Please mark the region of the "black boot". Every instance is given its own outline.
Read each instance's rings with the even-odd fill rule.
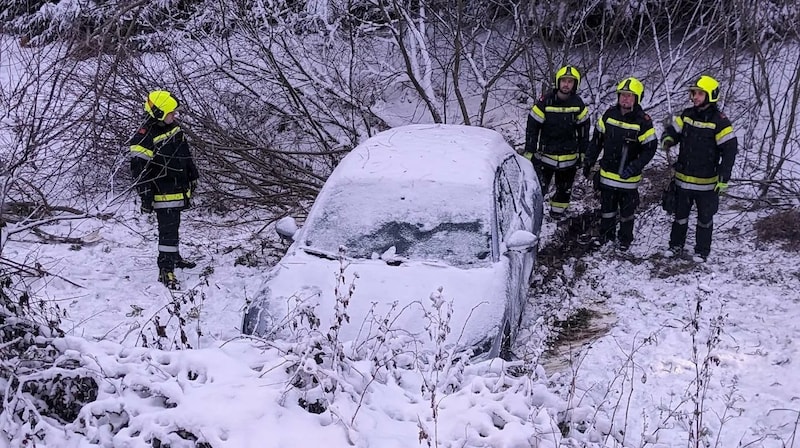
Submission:
[[[163,268],[159,272],[158,281],[162,283],[169,289],[174,290],[180,290],[180,285],[173,271]]]

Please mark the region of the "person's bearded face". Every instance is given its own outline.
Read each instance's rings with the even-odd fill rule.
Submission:
[[[564,94],[568,94],[572,92],[574,88],[576,82],[575,78],[563,77],[559,79],[559,91]]]

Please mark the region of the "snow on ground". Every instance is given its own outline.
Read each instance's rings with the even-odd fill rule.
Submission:
[[[582,297],[581,306],[610,311],[615,318],[608,334],[593,342],[588,350],[577,354],[560,382],[561,394],[580,417],[572,416],[573,428],[589,427],[590,439],[598,440],[593,431],[611,432],[622,446],[686,446],[691,434],[713,446],[789,446],[794,439],[800,408],[800,387],[792,364],[798,355],[795,336],[800,328],[797,290],[800,283],[796,254],[788,254],[773,245],[756,244],[749,228],[751,215],[727,209],[714,218],[719,225],[709,263],[698,264],[688,260],[666,260],[658,252],[666,247],[669,222],[659,209],[654,218],[638,224],[639,237],[630,254],[621,255],[606,246],[586,259],[586,273],[574,286],[574,295]],[[700,410],[701,418],[693,418],[694,410]],[[691,251],[691,230],[687,246]]]
[[[625,439],[658,441],[666,446],[679,446],[687,440],[686,432],[697,431],[691,417],[695,409],[703,409],[702,426],[716,446],[730,447],[750,443],[760,446],[782,446],[776,440],[790,440],[798,415],[800,391],[791,363],[798,355],[793,336],[800,330],[798,322],[796,261],[782,266],[771,252],[748,253],[750,247],[729,249],[724,255],[738,258],[737,262],[718,260],[719,265],[702,265],[683,275],[663,278],[654,277],[653,263],[634,264],[594,259],[592,273],[599,280],[594,292],[620,317],[609,335],[595,342],[577,368],[578,390],[574,399],[606,410],[617,409],[612,420],[618,430],[628,435]]]
[[[44,227],[49,233],[74,237],[90,235],[98,229],[102,238],[99,242],[85,245],[51,244],[38,244],[34,235],[25,237],[27,243],[9,245],[5,256],[21,261],[35,257],[45,270],[57,276],[43,278],[42,297],[54,300],[67,314],[61,327],[71,334],[93,340],[110,340],[132,346],[137,345],[155,314],[162,313],[173,296],[157,280],[158,272],[155,262],[157,231],[154,215],[141,215],[131,210],[117,211],[117,221],[87,221],[68,229],[63,224]],[[181,229],[182,253],[198,261],[198,267],[179,274],[185,290],[197,292],[191,305],[201,317],[195,322],[203,337],[191,337],[189,343],[194,347],[206,347],[238,336],[239,316],[248,294],[252,294],[260,284],[259,270],[236,263],[236,258],[244,254],[240,246],[246,243],[252,229],[214,229],[202,223],[191,224],[194,211],[184,213],[184,222]]]
[[[573,278],[568,300],[531,294],[536,308],[561,303],[561,315],[581,306],[605,310],[614,324],[585,350],[575,350],[565,368],[538,366],[548,332],[536,309],[527,311],[523,337],[514,350],[524,359],[507,365],[498,359],[471,365],[443,351],[445,362],[426,361],[400,338],[377,341],[360,349],[326,342],[324,336],[299,331],[297,341],[269,344],[238,338],[242,307],[257,290],[266,267],[242,264],[249,249],[258,249],[252,226],[216,228],[200,222],[209,218],[194,210],[186,213],[182,231],[184,256],[200,258],[198,267],[178,274],[185,287],[178,296],[191,350],[170,351],[142,348],[142,343],[183,346],[168,312],[173,296],[156,281],[154,219],[133,213],[133,204],[115,220],[72,223],[71,236],[88,234],[99,228],[102,240],[82,247],[40,243],[34,234],[11,240],[4,255],[18,262],[37,260],[51,274],[33,286],[39,296],[55,301],[66,314],[61,323],[69,335],[57,343],[64,353],[81,357],[100,384],[99,398],[82,409],[80,418],[65,426],[48,419],[44,424],[47,446],[152,446],[155,438],[174,446],[253,447],[345,446],[376,447],[438,446],[499,447],[535,446],[650,447],[693,446],[696,439],[704,446],[792,446],[800,409],[800,374],[796,368],[800,278],[796,256],[773,246],[755,245],[749,215],[726,208],[717,218],[720,224],[709,263],[698,265],[688,260],[668,261],[657,254],[665,245],[669,222],[662,212],[649,210],[637,225],[638,238],[628,256],[607,247],[563,266],[564,276]],[[320,346],[342,353],[351,360],[339,363],[318,359]],[[166,337],[156,337],[155,315],[170,328]],[[45,228],[53,234],[66,234],[66,223]],[[27,428],[21,428],[9,446],[19,446]],[[547,222],[543,245],[556,226]]]

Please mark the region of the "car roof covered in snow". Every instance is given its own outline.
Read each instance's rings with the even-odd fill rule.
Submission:
[[[360,144],[344,158],[329,179],[335,182],[358,182],[380,180],[403,182],[407,180],[431,180],[443,183],[485,185],[492,185],[496,167],[510,155],[514,154],[513,150],[499,133],[489,129],[473,126],[438,124],[423,124],[397,127],[379,133]]]

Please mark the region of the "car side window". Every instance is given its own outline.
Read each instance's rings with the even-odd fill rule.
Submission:
[[[504,240],[514,229],[519,226],[515,224],[519,211],[514,196],[515,190],[519,190],[519,185],[521,174],[518,166],[513,158],[508,158],[501,166],[496,173],[495,182],[496,207],[497,211],[498,226],[501,240]]]

